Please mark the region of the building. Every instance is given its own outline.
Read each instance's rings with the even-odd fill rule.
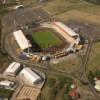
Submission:
[[[29,40],[27,40],[27,39],[24,35],[22,31],[23,30],[19,30],[14,32],[13,33],[13,34],[15,38],[15,39],[17,42],[21,50],[24,50],[30,48],[28,47],[32,47],[32,45],[31,45]]]
[[[71,28],[60,22],[52,22],[53,27],[58,33],[59,31],[59,34],[63,36],[69,43],[74,44],[79,44],[80,40],[79,34],[78,34],[71,29]]]
[[[93,87],[99,92],[100,92],[100,85],[98,84],[97,84]]]
[[[75,90],[73,90],[69,92],[69,96],[70,96],[72,100],[76,100],[80,98],[80,94]]]
[[[16,62],[12,62],[14,63],[11,63],[5,71],[4,74],[12,76],[17,76],[15,75],[19,72],[20,68],[21,70],[20,63]]]
[[[32,85],[41,83],[42,82],[42,78],[39,76],[41,75],[39,75],[34,71],[27,67],[25,68],[23,68],[23,69],[20,73],[21,76],[25,78],[28,82],[32,84]]]
[[[15,84],[14,82],[7,80],[4,80],[0,81],[0,86],[8,88],[12,88]]]
[[[100,79],[96,79],[95,81],[95,85],[94,87],[99,93],[100,91]]]

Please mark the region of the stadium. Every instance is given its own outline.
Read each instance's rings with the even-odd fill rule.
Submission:
[[[60,58],[60,57],[68,55],[71,52],[76,52],[76,51],[81,49],[80,40],[80,36],[70,28],[63,23],[61,22],[45,22],[41,23],[38,23],[40,24],[35,23],[32,25],[27,25],[27,26],[26,30],[18,30],[13,32],[13,35],[18,45],[19,45],[20,53],[21,54],[25,57],[27,57],[31,59],[32,61],[36,61],[37,62],[43,60],[41,61],[45,61],[49,58],[50,59]]]

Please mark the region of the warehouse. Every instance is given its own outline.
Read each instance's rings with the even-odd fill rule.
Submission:
[[[23,69],[20,73],[21,77],[22,75],[27,81],[28,79],[28,82],[32,84],[32,85],[41,83],[42,82],[42,78],[39,76],[41,75],[39,75],[34,71],[27,67]]]
[[[21,70],[20,63],[14,62],[12,63],[11,63],[5,71],[4,74],[12,76],[17,76],[15,75],[19,72],[20,68]]]
[[[28,38],[26,38],[21,30],[20,30],[13,32],[13,34],[17,42],[20,47],[21,50],[24,50],[30,47],[32,47],[32,45],[31,45],[29,40],[26,39]]]

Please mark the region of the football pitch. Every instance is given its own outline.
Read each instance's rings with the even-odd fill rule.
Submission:
[[[62,40],[58,37],[51,31],[47,30],[42,30],[44,31],[33,32],[32,37],[35,42],[40,46],[38,47],[45,48],[61,45],[62,44]]]

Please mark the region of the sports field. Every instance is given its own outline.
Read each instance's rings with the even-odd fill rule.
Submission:
[[[37,44],[42,48],[46,48],[60,45],[62,44],[62,40],[58,37],[51,31],[47,30],[42,30],[44,31],[33,32],[32,37]]]

